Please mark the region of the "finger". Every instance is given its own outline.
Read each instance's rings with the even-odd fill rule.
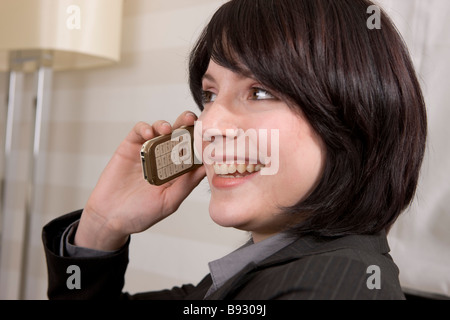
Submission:
[[[154,131],[152,127],[152,126],[147,123],[143,122],[140,122],[136,124],[128,135],[128,139],[132,142],[136,142],[140,143],[147,140],[151,139],[156,136],[155,135]]]
[[[178,128],[182,126],[187,126],[194,125],[194,123],[197,119],[197,117],[193,112],[189,111],[185,111],[177,118],[173,125],[174,130],[175,129]]]
[[[155,134],[160,135],[166,135],[171,133],[172,131],[172,126],[167,121],[163,120],[159,120],[154,123],[153,124],[152,126],[155,133]]]
[[[166,192],[165,199],[167,207],[171,207],[174,212],[183,201],[203,179],[206,175],[206,171],[204,165],[198,168],[179,177],[173,181],[168,183],[166,191],[170,191],[171,192]]]

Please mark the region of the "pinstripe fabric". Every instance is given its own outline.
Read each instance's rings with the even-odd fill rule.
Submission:
[[[303,299],[404,299],[398,278],[398,269],[388,253],[389,249],[385,233],[369,236],[358,235],[345,237],[329,241],[307,237],[299,240],[288,246],[259,264],[249,266],[210,297],[209,298],[214,299]],[[374,265],[380,267],[381,289],[370,289],[367,284],[370,275],[367,271],[368,267]]]

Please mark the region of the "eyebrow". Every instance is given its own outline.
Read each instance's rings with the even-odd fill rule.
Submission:
[[[242,69],[237,72],[235,70],[234,73],[240,78],[247,78],[252,79],[256,81],[258,81],[254,76],[249,70],[245,68],[246,69]],[[207,72],[203,75],[202,80],[207,80],[215,83],[217,82],[213,75],[212,76],[211,74]]]
[[[216,81],[214,77],[210,74],[209,73],[205,73],[202,78],[202,82],[204,80],[206,80],[216,83]]]

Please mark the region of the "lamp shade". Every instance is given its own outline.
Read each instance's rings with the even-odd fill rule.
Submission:
[[[0,71],[6,71],[11,68],[10,61],[12,56],[19,52],[22,57],[25,52],[48,52],[52,57],[52,66],[54,70],[64,70],[78,68],[87,68],[115,62],[120,59],[120,49],[121,27],[123,0],[0,0]]]

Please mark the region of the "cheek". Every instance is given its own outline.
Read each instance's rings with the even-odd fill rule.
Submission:
[[[280,205],[285,206],[293,205],[308,196],[315,188],[321,176],[324,162],[324,150],[322,142],[314,135],[309,134],[309,131],[301,131],[296,134],[288,135],[284,135],[280,137],[279,163],[279,169],[278,174],[273,176],[273,182],[271,187],[273,194],[277,194]]]

